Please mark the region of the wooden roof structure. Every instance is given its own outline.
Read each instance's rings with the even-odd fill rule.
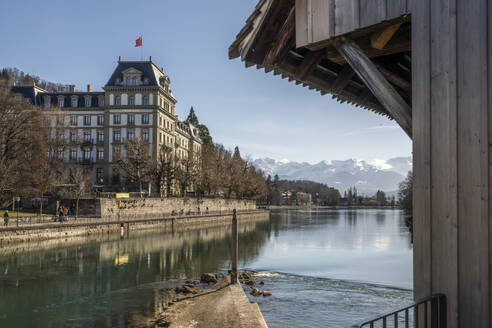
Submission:
[[[331,42],[312,43],[306,47],[296,47],[296,41],[301,31],[296,31],[295,0],[260,0],[253,12],[229,49],[229,55],[231,59],[239,57],[245,62],[246,67],[254,66],[304,86],[318,91],[323,95],[328,94],[341,103],[347,102],[393,119],[394,118],[373,94]],[[363,17],[357,22],[359,29],[352,30],[333,25],[333,36],[348,35],[375,64],[379,70],[410,107],[412,98],[411,75],[411,34],[410,17],[398,14],[398,18],[381,21],[377,25],[367,26],[363,24]],[[347,3],[355,1],[343,1]]]

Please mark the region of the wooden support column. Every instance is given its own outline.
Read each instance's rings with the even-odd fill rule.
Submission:
[[[232,271],[231,276],[231,283],[234,284],[238,282],[238,223],[237,218],[236,209],[233,210],[232,227],[232,263],[231,267]]]
[[[332,43],[334,46],[352,68],[364,82],[374,95],[395,120],[403,129],[410,138],[412,138],[412,125],[411,108],[392,86],[385,78],[375,65],[352,40],[344,37],[333,39]]]

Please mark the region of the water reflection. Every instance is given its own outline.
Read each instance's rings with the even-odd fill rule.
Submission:
[[[208,228],[177,229],[132,233],[121,238],[119,233],[95,237],[37,243],[28,243],[12,247],[0,248],[0,327],[108,327],[147,326],[149,318],[165,304],[168,296],[160,290],[163,284],[171,284],[177,279],[197,276],[202,273],[229,269],[230,265],[231,234],[229,226]],[[265,288],[274,292],[273,297],[261,299],[260,306],[270,327],[337,327],[346,326],[360,319],[404,303],[411,297],[412,279],[412,252],[409,233],[400,210],[303,210],[272,212],[269,218],[239,225],[240,267],[262,270]]]
[[[272,228],[275,237],[268,240],[260,256],[249,265],[253,268],[276,272],[285,272],[301,275],[359,281],[406,288],[412,288],[412,250],[409,233],[404,223],[402,212],[397,210],[317,210],[315,211],[285,211],[276,212],[271,214]]]
[[[151,283],[198,276],[202,273],[218,271],[230,267],[230,254],[231,237],[230,226],[210,228],[162,231],[131,234],[126,238],[121,238],[117,235],[108,235],[101,238],[86,239],[83,243],[49,246],[36,250],[18,252],[18,248],[4,248],[0,250],[0,311],[0,327],[36,327],[92,326],[125,327],[118,322],[128,320],[129,317],[120,318],[117,312],[128,312],[128,302],[135,304],[136,313],[147,306],[154,307],[152,299],[148,301],[149,292],[135,287]],[[249,246],[241,249],[240,256],[242,261],[248,262],[256,257],[269,236],[268,217],[260,221],[246,223],[239,225],[240,243]],[[121,299],[114,296],[114,291],[130,291],[128,298]]]

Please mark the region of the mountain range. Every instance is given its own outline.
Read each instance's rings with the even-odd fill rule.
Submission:
[[[286,160],[276,160],[269,158],[261,158],[253,161],[253,165],[257,168],[261,170],[267,175],[278,175],[280,179],[289,180],[308,180],[326,184],[331,187],[335,187],[342,193],[351,187],[356,187],[360,194],[372,195],[378,190],[382,190],[388,195],[394,195],[398,189],[398,184],[405,179],[407,174],[412,168],[412,157],[398,157],[386,160],[377,160],[371,163],[361,160],[354,159],[340,160],[325,160],[315,164],[294,162]]]

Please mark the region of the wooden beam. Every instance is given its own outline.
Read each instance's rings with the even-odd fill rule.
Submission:
[[[346,65],[338,75],[332,86],[331,91],[332,92],[336,94],[343,90],[350,82],[350,81],[355,75],[355,73],[350,66],[351,65]]]
[[[306,55],[300,66],[297,69],[295,74],[295,78],[298,80],[304,80],[307,76],[311,74],[312,72],[316,67],[324,56],[325,55],[324,51],[319,51],[313,52],[309,51]]]
[[[373,58],[400,53],[407,53],[411,51],[411,35],[410,26],[404,24],[382,50],[376,49],[371,46],[371,41],[369,36],[357,38],[352,38],[363,51],[368,58]],[[346,62],[344,57],[340,55],[333,45],[326,48],[326,57],[337,64],[345,64]]]
[[[407,81],[403,78],[401,77],[397,74],[391,71],[382,65],[380,64],[376,64],[377,67],[387,80],[389,81],[400,88],[407,91],[411,91],[411,83]]]
[[[389,45],[383,50],[375,49],[371,47],[370,48],[362,47],[364,54],[369,58],[374,58],[400,53],[411,52],[411,41],[403,40],[400,42],[393,43]],[[339,54],[335,48],[327,48],[326,53],[326,57],[335,63],[340,64],[345,64],[346,62],[345,58]]]
[[[292,38],[294,34],[295,30],[295,15],[293,7],[287,19],[282,27],[277,38],[272,47],[266,55],[264,63],[268,65],[272,65],[282,61],[285,56],[288,52],[293,46],[293,42],[289,42]]]
[[[345,59],[353,69],[364,82],[378,100],[398,124],[399,124],[411,139],[412,136],[412,127],[411,108],[392,86],[384,77],[374,64],[354,42],[348,38],[344,37],[340,37],[332,40],[333,45]]]
[[[371,47],[379,50],[383,50],[388,43],[394,35],[399,29],[401,27],[402,23],[398,23],[396,24],[395,24],[385,28],[381,31],[379,31],[375,33],[371,36]]]

